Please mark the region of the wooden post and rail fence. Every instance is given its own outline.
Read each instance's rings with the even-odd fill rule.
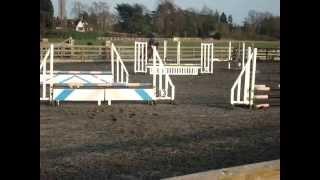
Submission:
[[[67,62],[78,61],[86,62],[95,61],[105,61],[106,58],[110,59],[110,45],[75,45],[72,43],[59,43],[54,46],[54,57],[59,61],[63,61]],[[180,46],[181,56],[181,61],[196,61],[200,59],[201,53],[201,48],[199,44],[199,47],[193,46]],[[257,60],[276,61],[280,61],[280,48],[258,48]],[[134,42],[131,46],[119,45],[117,47],[118,52],[120,53],[123,60],[129,62],[134,60]],[[229,48],[226,46],[214,46],[214,56],[217,58],[226,59],[228,58]],[[177,51],[177,46],[167,46],[167,55],[166,60],[170,62],[171,61],[176,61]],[[40,58],[42,59],[45,55],[45,53],[48,49],[50,45],[42,44],[40,47]],[[158,51],[162,56],[164,49],[162,43],[159,47]],[[237,48],[233,47],[232,51]]]

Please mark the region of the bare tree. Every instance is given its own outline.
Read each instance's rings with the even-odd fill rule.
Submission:
[[[109,5],[105,2],[101,1],[96,1],[94,2],[93,2],[90,8],[90,15],[93,21],[96,21],[94,22],[93,22],[99,30],[104,31],[111,28],[111,26],[115,23],[113,15],[110,13],[110,9]]]
[[[80,18],[81,14],[83,14],[83,12],[87,12],[88,8],[88,6],[86,4],[82,3],[78,0],[75,0],[73,4],[73,6],[71,12],[75,17]]]
[[[176,6],[173,2],[172,0],[161,0],[157,8],[156,15],[156,23],[159,32],[165,35],[174,35],[175,30],[177,26],[177,24],[174,24],[178,22],[176,16],[177,7]]]
[[[268,12],[259,12],[252,10],[251,9],[248,13],[248,15],[245,19],[245,23],[247,34],[248,32],[250,36],[253,36],[259,32],[260,32],[263,22],[267,19],[273,16],[272,15],[272,14]]]

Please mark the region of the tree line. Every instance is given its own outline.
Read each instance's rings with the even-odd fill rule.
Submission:
[[[50,0],[40,0],[40,30],[42,33],[45,29],[52,28],[53,18],[54,13],[53,6]]]
[[[100,1],[96,1],[89,5],[82,3],[79,1],[74,2],[72,10],[73,15],[79,20],[81,18],[87,21],[94,30],[100,32],[120,32],[132,34],[139,36],[147,36],[155,32],[159,37],[171,37],[175,36],[184,37],[212,37],[218,39],[222,38],[245,39],[280,39],[280,17],[266,12],[249,11],[248,15],[244,20],[243,25],[238,25],[233,22],[233,17],[223,12],[211,9],[205,6],[200,10],[196,10],[191,8],[187,9],[183,9],[176,5],[173,0],[160,0],[155,10],[151,11],[141,4],[129,4],[125,3],[117,4],[115,7],[116,13],[111,13],[110,7],[106,2]],[[51,1],[49,0],[41,0],[44,1]]]

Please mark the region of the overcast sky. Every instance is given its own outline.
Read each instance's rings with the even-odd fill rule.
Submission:
[[[250,9],[251,10],[261,11],[263,12],[267,11],[275,15],[280,15],[280,0],[173,0],[177,5],[183,9],[192,8],[200,10],[206,5],[209,9],[217,10],[220,12],[224,12],[228,15],[231,14],[235,23],[242,24]],[[79,0],[83,3],[90,4],[95,1],[103,1],[108,3],[113,11],[116,4],[123,3],[135,4],[134,3],[142,4],[150,10],[154,10],[158,4],[159,0]],[[71,17],[71,7],[75,0],[67,0],[67,7],[68,17]],[[57,16],[58,12],[58,0],[51,0],[54,6],[55,16]]]

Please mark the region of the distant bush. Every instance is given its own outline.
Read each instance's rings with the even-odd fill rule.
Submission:
[[[218,33],[215,33],[212,37],[215,39],[220,40],[222,36],[220,32],[216,32]]]
[[[103,37],[107,37],[110,36],[110,33],[106,32],[104,34],[103,32]]]
[[[47,31],[44,36],[47,38],[60,38],[65,39],[71,37],[74,39],[78,40],[85,39],[96,39],[96,38],[104,35],[104,33],[96,32],[79,32],[68,30],[49,30],[51,31]]]

